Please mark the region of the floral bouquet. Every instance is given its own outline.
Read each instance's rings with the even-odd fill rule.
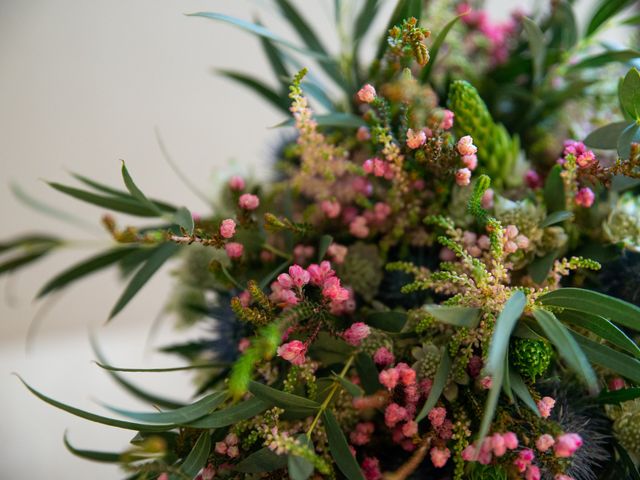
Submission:
[[[75,174],[81,188],[51,182],[53,189],[106,210],[154,219],[144,226],[121,225],[108,213],[102,220],[114,246],[67,269],[45,284],[38,296],[54,293],[104,268],[117,266],[126,285],[109,316],[115,317],[165,262],[177,259],[176,285],[168,306],[182,325],[205,324],[211,334],[197,341],[163,347],[197,371],[193,404],[176,404],[136,388],[95,350],[100,366],[150,406],[145,413],[107,406],[111,415],[94,414],[56,401],[23,381],[30,392],[53,406],[94,422],[133,431],[130,446],[114,453],[81,449],[64,440],[70,452],[90,460],[119,463],[130,479],[411,479],[639,479],[640,452],[640,94],[639,51],[600,43],[600,34],[612,25],[638,25],[630,0],[600,0],[584,29],[577,28],[571,0],[556,0],[541,12],[517,12],[505,23],[495,23],[476,5],[445,1],[398,0],[370,65],[361,64],[360,51],[381,1],[335,2],[343,50],[330,55],[310,23],[288,0],[274,1],[304,45],[281,38],[263,25],[215,13],[195,13],[195,17],[231,23],[258,36],[279,83],[275,88],[245,73],[222,71],[292,116],[281,125],[292,131],[276,154],[274,181],[255,182],[237,175],[229,179],[213,212],[202,216],[145,195],[123,163],[123,190]],[[65,246],[65,239],[34,233],[2,244],[1,274],[17,270]],[[329,97],[317,72],[340,88],[339,98]],[[313,67],[299,69],[300,56]]]

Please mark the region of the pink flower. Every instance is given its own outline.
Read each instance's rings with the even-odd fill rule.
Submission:
[[[296,287],[300,288],[310,282],[310,274],[305,269],[298,265],[293,265],[289,267],[289,275],[293,283]]]
[[[556,457],[560,457],[564,458],[572,456],[575,451],[583,445],[583,441],[580,435],[576,433],[566,433],[556,438],[556,442],[554,446],[554,452]]]
[[[625,382],[623,378],[619,377],[614,377],[614,378],[610,380],[608,384],[609,390],[615,391],[618,390],[623,389],[625,386]]]
[[[240,191],[244,189],[245,187],[245,180],[240,176],[232,176],[230,179],[228,184],[230,189],[236,191]]]
[[[321,208],[322,210],[328,218],[336,218],[340,215],[341,207],[340,203],[336,201],[331,201],[325,200],[321,202]]]
[[[465,167],[458,170],[457,171],[455,175],[455,180],[457,185],[460,186],[467,186],[470,184],[471,172],[468,168]]]
[[[554,439],[551,435],[547,434],[543,434],[536,440],[535,444],[537,449],[542,452],[545,452],[555,444],[555,440]]]
[[[361,216],[357,216],[349,225],[349,230],[352,235],[358,238],[366,238],[369,234],[369,229],[367,226],[367,222],[365,217]]]
[[[529,465],[526,471],[525,478],[527,480],[540,480],[541,478],[541,473],[539,468],[535,465]]]
[[[244,248],[242,244],[235,242],[230,242],[225,245],[225,250],[228,257],[232,259],[237,259],[243,255]]]
[[[450,449],[446,448],[441,448],[435,447],[430,450],[430,454],[431,460],[433,464],[436,468],[441,468],[445,466],[447,462],[451,455]]]
[[[519,452],[519,458],[525,462],[529,463],[532,462],[535,457],[533,450],[527,448]]]
[[[407,437],[412,437],[417,434],[418,430],[418,423],[413,420],[409,420],[403,425],[402,430],[403,435]]]
[[[229,446],[227,450],[227,456],[231,458],[235,458],[239,456],[239,448],[235,445],[231,445],[233,446]]]
[[[595,198],[595,194],[589,187],[585,187],[580,189],[577,193],[575,197],[575,203],[580,206],[587,208],[591,207],[593,205]]]
[[[492,385],[492,380],[491,376],[484,376],[480,381],[480,385],[483,389],[487,390],[491,389]]]
[[[528,187],[532,189],[536,189],[542,187],[543,185],[542,179],[538,173],[534,170],[531,169],[526,172],[524,180]]]
[[[387,203],[381,202],[377,202],[374,206],[374,211],[375,219],[382,222],[390,215],[391,211],[391,207]]]
[[[366,480],[380,480],[383,478],[380,469],[379,465],[379,461],[377,458],[369,457],[365,457],[362,463],[362,468],[364,476]]]
[[[399,371],[400,379],[401,383],[406,386],[415,384],[416,380],[416,372],[410,367],[405,363],[398,363],[395,368]]]
[[[493,207],[494,203],[494,193],[493,189],[487,189],[483,194],[481,198],[481,206],[486,209],[489,209]]]
[[[157,478],[157,480],[169,480],[169,474],[165,472],[166,473],[161,473]]]
[[[344,261],[348,252],[348,248],[346,246],[335,243],[332,243],[327,250],[327,255],[332,259],[334,263],[338,264],[342,264]]]
[[[216,472],[214,467],[211,463],[202,470],[201,474],[202,480],[213,480],[215,477]]]
[[[341,286],[340,281],[337,277],[330,277],[325,280],[323,285],[322,294],[327,299],[334,301],[344,301],[348,300],[350,295],[348,290]]]
[[[376,350],[373,357],[374,361],[377,365],[386,366],[390,365],[390,364],[394,363],[395,359],[393,354],[385,347],[381,347]]]
[[[467,462],[475,461],[476,451],[476,447],[472,444],[470,444],[462,451],[461,456],[464,461],[469,461]]]
[[[444,130],[448,130],[453,127],[454,119],[454,113],[451,111],[447,109],[446,108],[443,112],[443,117],[440,124],[440,128]]]
[[[530,243],[529,238],[524,235],[518,235],[515,240],[516,244],[519,249],[526,249],[528,248]]]
[[[357,322],[352,324],[349,328],[342,333],[343,339],[348,343],[353,346],[358,346],[364,338],[370,335],[370,327],[362,322]]]
[[[366,127],[362,126],[357,129],[356,136],[357,140],[363,142],[370,139],[371,138],[369,129]]]
[[[471,136],[467,135],[462,137],[458,140],[457,147],[458,152],[462,155],[472,155],[477,153],[477,147],[473,144],[473,140]]]
[[[355,429],[350,434],[350,439],[352,444],[360,446],[367,444],[370,440],[375,427],[372,422],[361,422],[356,425]]]
[[[323,261],[319,264],[312,264],[306,269],[310,276],[310,280],[313,285],[320,286],[324,284],[327,279],[335,275],[335,272],[331,268],[331,264],[327,261]]]
[[[550,397],[546,396],[541,399],[541,400],[537,402],[538,409],[540,413],[543,418],[548,418],[550,415],[552,410],[556,403],[554,399]]]
[[[391,390],[397,386],[399,379],[399,374],[398,370],[394,368],[389,368],[391,369],[384,370],[379,373],[379,380],[382,385]]]
[[[243,290],[238,296],[238,298],[240,302],[243,307],[248,307],[251,301],[251,297],[249,292],[247,290]]]
[[[446,417],[447,412],[444,407],[435,407],[430,410],[428,414],[429,420],[434,428],[438,428],[442,426]]]
[[[224,238],[228,239],[233,237],[235,233],[236,224],[233,219],[226,219],[221,222],[220,228],[220,235]]]
[[[507,432],[502,435],[507,449],[512,450],[516,449],[518,446],[518,440],[517,435],[513,432]]]
[[[462,160],[466,167],[470,169],[472,171],[476,169],[477,167],[478,160],[476,154],[471,154],[473,155],[466,155],[462,156]]]
[[[490,437],[492,452],[497,457],[501,457],[507,452],[507,448],[503,437],[501,433],[496,433]]]
[[[407,410],[396,403],[391,403],[386,407],[385,412],[385,423],[387,427],[392,428],[398,423],[407,419],[408,415]]]
[[[286,273],[281,273],[283,274],[278,275],[277,280],[278,285],[279,285],[284,289],[291,289],[293,286],[293,281],[290,275]]]
[[[227,451],[228,446],[227,445],[224,441],[219,441],[221,442],[216,442],[215,447],[215,452],[222,455],[225,455]]]
[[[260,202],[259,197],[252,194],[247,193],[240,196],[238,203],[239,207],[246,210],[254,210],[259,207]]]
[[[416,149],[423,145],[426,140],[426,136],[425,132],[420,130],[416,132],[412,129],[408,129],[406,136],[406,142],[408,147],[412,149]]]
[[[249,339],[245,337],[241,339],[240,339],[238,343],[238,350],[240,353],[244,353],[249,347],[251,343]]]
[[[376,96],[376,91],[373,86],[369,84],[365,84],[357,93],[358,100],[364,103],[371,103],[375,100]]]
[[[301,365],[306,361],[305,356],[307,348],[305,344],[298,340],[293,340],[293,341],[283,344],[277,349],[277,355],[285,360],[290,362],[294,365]]]

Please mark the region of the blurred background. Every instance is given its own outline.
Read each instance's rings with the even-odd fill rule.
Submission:
[[[48,306],[33,300],[35,293],[52,275],[109,242],[99,225],[102,210],[80,203],[50,189],[43,180],[68,182],[70,170],[118,187],[121,183],[119,159],[125,159],[132,176],[148,195],[188,206],[193,212],[206,212],[209,207],[180,182],[161,154],[154,129],[158,130],[174,160],[197,187],[214,197],[220,182],[234,172],[262,180],[268,176],[273,151],[282,132],[268,128],[284,120],[281,114],[246,90],[214,74],[214,67],[250,72],[271,81],[271,74],[255,37],[224,24],[183,15],[190,12],[215,11],[251,20],[256,12],[275,31],[293,38],[268,1],[182,0],[0,0],[0,160],[2,167],[0,198],[1,239],[6,239],[27,231],[52,232],[78,240],[78,245],[18,274],[0,278],[0,451],[1,477],[14,480],[38,478],[113,479],[124,477],[115,467],[87,462],[68,454],[61,440],[66,429],[73,445],[94,450],[121,451],[133,433],[89,423],[47,405],[30,394],[10,372],[16,372],[47,395],[81,408],[104,413],[96,400],[133,409],[143,406],[123,392],[95,363],[88,336],[93,331],[111,365],[148,368],[179,365],[178,359],[154,353],[153,348],[199,332],[173,330],[171,320],[166,318],[154,336],[148,335],[172,288],[171,265],[153,279],[117,318],[106,326],[107,315],[122,289],[113,270],[101,273],[79,283]],[[188,373],[138,374],[127,376],[149,390],[180,400],[188,400],[191,390]],[[9,185],[15,185],[35,197],[91,222],[89,230],[71,227],[26,207],[12,193]],[[325,35],[323,39],[329,47],[337,45],[331,0],[304,1],[304,12]],[[544,1],[488,0],[490,15],[503,19],[515,7],[530,11]],[[369,40],[381,33],[394,2],[387,1]],[[585,0],[576,9],[584,17],[594,2]]]

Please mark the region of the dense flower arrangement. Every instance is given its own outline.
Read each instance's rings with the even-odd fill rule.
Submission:
[[[239,72],[223,72],[292,114],[293,137],[281,146],[273,183],[255,183],[237,175],[228,180],[215,214],[201,216],[145,196],[122,164],[125,192],[76,175],[88,190],[52,183],[57,191],[113,211],[157,219],[151,227],[119,226],[110,214],[102,220],[117,245],[64,271],[42,287],[42,297],[107,266],[117,265],[128,283],[110,316],[117,315],[152,275],[170,258],[180,256],[176,290],[169,306],[183,324],[204,323],[211,326],[211,337],[163,349],[187,359],[199,373],[196,403],[180,406],[137,389],[95,351],[103,366],[126,388],[160,409],[143,413],[108,407],[125,420],[85,412],[53,400],[27,384],[27,388],[47,403],[89,420],[138,432],[121,454],[81,450],[64,441],[73,453],[98,461],[119,462],[132,479],[292,478],[403,479],[575,479],[640,478],[635,464],[640,458],[640,327],[638,251],[640,247],[640,72],[620,64],[639,60],[640,51],[597,48],[596,38],[608,23],[638,23],[638,17],[622,15],[633,1],[601,1],[583,34],[575,26],[571,2],[555,1],[536,23],[521,11],[504,24],[492,22],[486,12],[463,3],[399,0],[371,66],[361,68],[357,47],[371,24],[379,2],[367,0],[355,19],[350,41],[339,58],[330,56],[309,24],[288,0],[275,1],[307,47],[297,47],[259,25],[211,12],[196,16],[228,22],[258,35],[281,84],[280,91]],[[30,235],[1,245],[8,258],[0,271],[11,272],[65,245],[63,240],[47,235]],[[292,76],[291,48],[302,51],[344,90],[345,98],[332,101],[305,68]],[[307,94],[328,113],[313,113]],[[438,33],[434,37],[422,24],[422,18]]]

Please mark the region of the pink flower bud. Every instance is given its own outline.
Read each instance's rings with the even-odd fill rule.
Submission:
[[[525,480],[540,480],[541,478],[541,473],[539,467],[535,465],[529,465],[526,471],[525,478]]]
[[[468,168],[465,167],[458,170],[455,175],[455,180],[457,185],[460,186],[467,186],[470,184],[471,172]]]
[[[393,389],[397,386],[399,379],[399,371],[394,368],[389,368],[391,369],[384,370],[379,373],[379,380],[382,385],[389,389]]]
[[[501,433],[496,433],[491,436],[491,445],[493,454],[497,457],[501,457],[507,452],[507,448],[503,437]]]
[[[330,201],[326,200],[321,202],[321,208],[322,210],[328,218],[335,218],[339,216],[341,212],[341,206],[339,202],[335,201]]]
[[[481,198],[481,206],[486,209],[490,209],[493,207],[494,203],[494,193],[493,189],[487,189],[483,194]]]
[[[619,377],[614,377],[614,378],[610,380],[608,384],[609,390],[615,391],[618,390],[625,388],[625,382],[623,378]]]
[[[246,210],[254,210],[259,207],[260,202],[259,198],[255,195],[247,193],[240,196],[238,203],[239,207]]]
[[[307,348],[305,344],[298,340],[293,340],[293,341],[283,344],[277,349],[277,355],[285,360],[290,362],[294,365],[302,365],[305,361],[305,356]]]
[[[366,141],[370,139],[370,132],[368,128],[363,126],[362,126],[357,129],[356,136],[357,140],[362,142]]]
[[[576,205],[581,206],[587,208],[591,207],[593,205],[595,198],[595,194],[589,187],[585,187],[580,189],[577,193],[575,197],[575,201]]]
[[[370,103],[374,101],[376,97],[376,91],[373,86],[369,84],[365,84],[357,93],[357,97],[360,102],[366,103]]]
[[[525,182],[530,189],[536,189],[542,187],[543,185],[542,179],[538,173],[534,170],[531,169],[526,172],[525,177]]]
[[[452,128],[454,123],[454,113],[451,111],[447,109],[446,108],[443,112],[443,117],[440,124],[440,128],[444,130],[448,130]]]
[[[425,132],[420,130],[416,132],[412,129],[408,129],[406,136],[406,142],[408,147],[412,149],[416,149],[420,147],[424,144],[426,140],[426,136]]]
[[[234,259],[240,258],[243,254],[244,248],[242,244],[235,242],[230,242],[225,245],[225,249],[226,253],[229,258]]]
[[[473,144],[473,140],[471,136],[467,135],[462,137],[458,141],[457,146],[458,152],[462,155],[472,155],[477,153],[477,147]]]
[[[215,452],[222,455],[226,454],[228,446],[227,445],[225,442],[221,441],[222,442],[216,442],[215,447]]]
[[[557,457],[565,458],[573,455],[576,450],[582,446],[583,441],[580,435],[575,433],[566,433],[556,438],[556,442],[554,446],[554,452]]]
[[[222,221],[219,229],[221,237],[228,239],[233,237],[235,233],[236,225],[235,221],[232,219],[226,219]]]
[[[484,376],[480,381],[480,385],[482,389],[487,390],[491,389],[493,383],[492,380],[491,376]]]
[[[403,435],[407,437],[411,437],[417,434],[418,430],[418,423],[413,420],[409,420],[408,422],[403,425],[402,430]]]
[[[441,448],[435,447],[430,450],[430,454],[431,460],[433,464],[436,468],[441,468],[445,466],[451,454],[450,450],[447,448]]]
[[[353,346],[358,346],[364,338],[370,335],[370,330],[369,326],[362,322],[356,322],[343,332],[342,336],[344,340],[348,343]]]
[[[513,450],[517,448],[519,443],[518,440],[517,435],[513,432],[507,432],[502,435],[505,443],[505,445],[509,450]]]
[[[284,289],[291,289],[293,286],[293,281],[290,276],[290,275],[286,273],[283,273],[277,276],[277,283]]]
[[[392,428],[398,423],[407,419],[408,417],[407,410],[396,403],[391,403],[386,407],[385,412],[385,423],[387,427]]]
[[[552,397],[544,396],[541,400],[537,402],[538,409],[540,413],[543,418],[548,418],[550,415],[552,410],[555,405],[555,401]]]
[[[430,410],[428,414],[429,420],[434,428],[437,428],[442,426],[446,417],[447,412],[444,407],[435,407]]]
[[[554,439],[551,435],[547,434],[543,434],[536,440],[535,444],[537,449],[541,452],[545,452],[555,444],[555,440]]]
[[[309,283],[310,279],[310,274],[305,269],[298,265],[293,265],[289,267],[289,275],[294,285],[299,288]]]
[[[365,217],[361,216],[357,216],[349,225],[349,230],[352,235],[358,238],[366,238],[369,234],[369,229]]]
[[[476,453],[476,449],[474,445],[470,444],[462,451],[461,456],[464,461],[469,461],[467,462],[475,461]]]
[[[240,176],[232,176],[230,179],[228,184],[230,189],[236,191],[240,191],[244,189],[245,187],[245,180]]]
[[[386,366],[392,364],[395,360],[394,355],[385,347],[379,347],[374,354],[374,361],[377,365]]]
[[[471,154],[473,155],[466,155],[462,156],[462,160],[466,167],[470,169],[472,171],[476,169],[477,167],[478,160],[476,154]]]

